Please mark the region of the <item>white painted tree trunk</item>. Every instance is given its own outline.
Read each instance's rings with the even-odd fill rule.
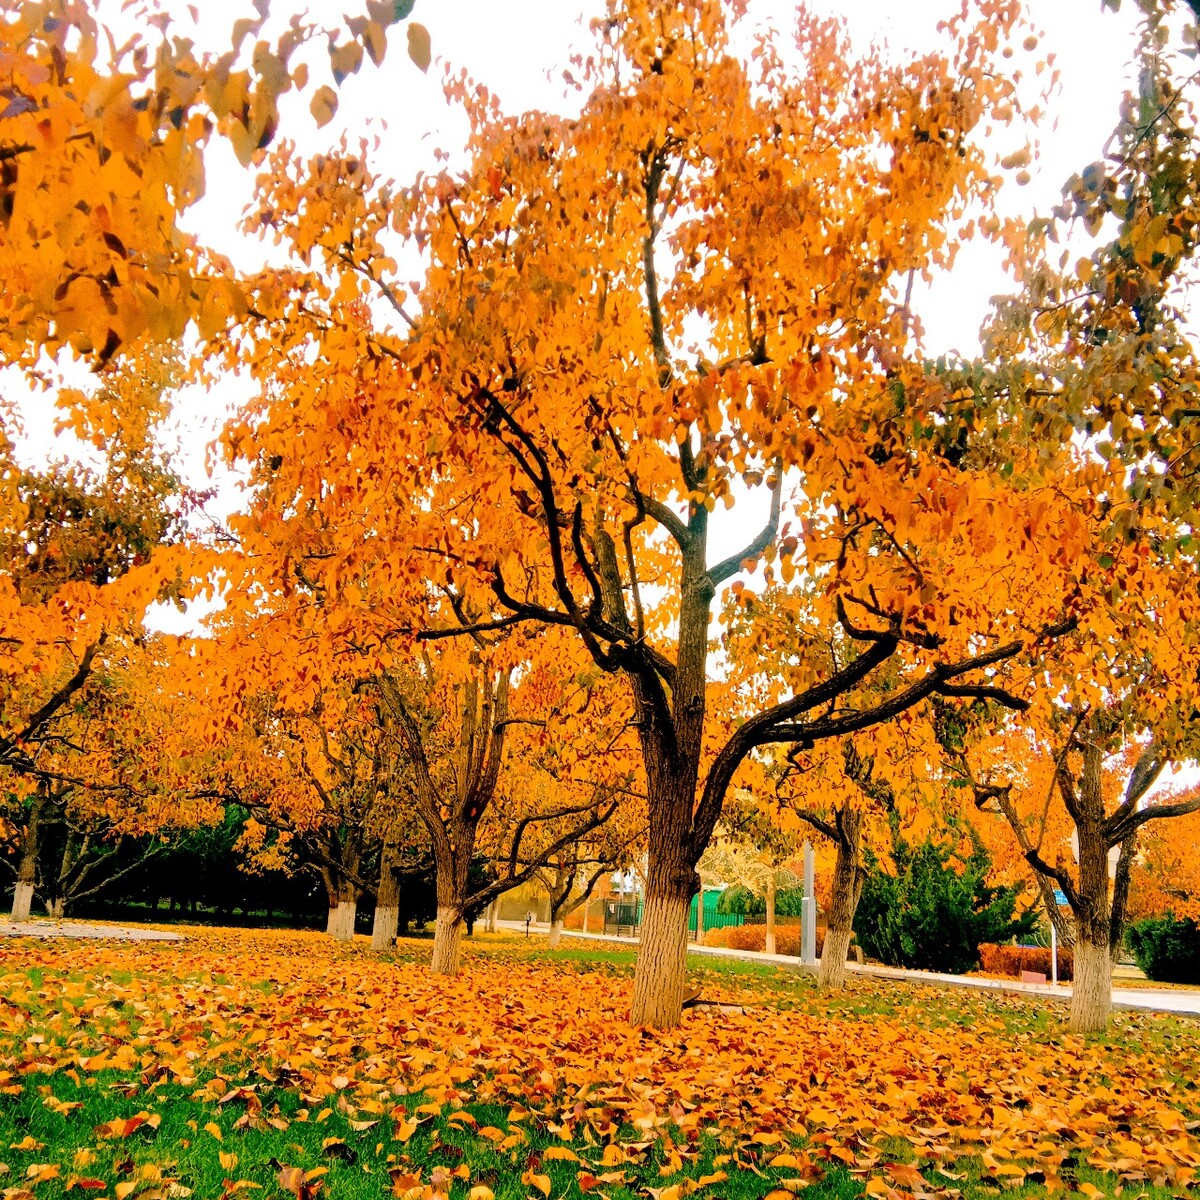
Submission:
[[[683,995],[686,977],[689,897],[649,893],[646,898],[635,972],[634,996],[631,1017],[633,1025],[664,1029],[676,1027],[681,1020]]]
[[[559,945],[561,938],[562,922],[556,918],[551,923],[548,938],[548,945],[550,949],[556,949]]]
[[[398,927],[399,910],[397,906],[382,907],[377,905],[374,912],[372,928],[372,940],[371,947],[374,952],[381,953],[387,953],[393,946],[396,939]]]
[[[399,884],[395,870],[397,855],[394,847],[389,844],[384,847],[381,857],[380,874],[372,926],[372,952],[385,953],[392,948],[397,934],[399,914]]]
[[[16,886],[11,914],[11,920],[15,922],[24,922],[29,920],[34,893],[34,884],[32,880],[18,879]]]
[[[348,942],[353,940],[357,906],[355,900],[348,899],[343,896],[335,907],[330,909],[327,927],[327,932],[335,941]]]
[[[1111,989],[1112,959],[1107,945],[1099,945],[1079,937],[1074,948],[1074,975],[1070,1021],[1071,1031],[1079,1033],[1103,1032],[1107,1027],[1111,1009]]]
[[[464,923],[461,911],[455,907],[439,906],[437,910],[431,972],[436,975],[453,976],[457,975],[460,968],[460,954]]]
[[[496,933],[498,928],[499,899],[496,899],[490,904],[487,921],[487,932],[492,933]]]

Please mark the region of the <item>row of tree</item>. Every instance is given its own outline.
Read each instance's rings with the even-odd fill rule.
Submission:
[[[307,88],[320,32],[336,84],[385,53],[388,30],[410,6],[370,3],[340,31],[237,21],[230,50],[207,56],[163,19],[117,49],[80,0],[38,0],[0,27],[9,80],[0,127],[4,363],[43,373],[73,353],[97,367],[93,386],[56,391],[63,422],[92,444],[101,467],[26,472],[6,445],[0,590],[0,762],[38,832],[48,806],[85,805],[118,841],[128,824],[202,823],[231,801],[253,812],[263,854],[295,844],[324,872],[337,931],[377,855],[383,896],[414,847],[428,845],[438,880],[434,970],[454,972],[467,914],[543,869],[565,878],[620,862],[644,841],[646,902],[631,1019],[665,1028],[681,1018],[688,906],[730,793],[745,793],[780,826],[792,812],[838,847],[824,974],[836,983],[861,885],[862,802],[888,809],[948,794],[1002,814],[1075,946],[1075,1027],[1101,1028],[1142,826],[1200,808],[1200,796],[1149,797],[1165,768],[1194,758],[1200,642],[1194,535],[1198,362],[1177,304],[1193,257],[1198,180],[1193,117],[1165,11],[1145,2],[1138,90],[1125,98],[1108,156],[1072,178],[1055,213],[1018,224],[996,218],[995,130],[1025,134],[1026,82],[1043,68],[1016,0],[981,0],[942,26],[940,49],[904,62],[856,51],[838,24],[799,10],[795,57],[770,35],[742,59],[731,36],[743,6],[710,0],[612,0],[576,70],[578,115],[509,114],[470,80],[448,75],[446,93],[471,123],[466,161],[399,186],[376,175],[365,147],[304,156],[275,138],[282,92]],[[248,481],[242,510],[206,536],[193,497],[165,470],[145,471],[176,372],[208,384],[239,371],[257,390],[225,425],[218,450]],[[910,294],[974,235],[1004,247],[1018,292],[995,309],[978,361],[927,360]],[[179,228],[202,187],[206,147],[220,135],[258,172],[247,228],[277,243],[270,268],[240,271]],[[150,601],[206,590],[225,602],[203,639],[145,638],[140,619]],[[1074,832],[1078,867],[1053,832],[1057,800]],[[397,265],[410,250],[422,255],[423,280],[405,287]],[[762,514],[758,531],[715,553],[748,512]],[[328,84],[311,91],[312,113],[326,121],[337,98]],[[409,50],[427,66],[427,37],[413,28]],[[18,907],[36,881],[22,860]],[[188,362],[167,350],[190,330]]]

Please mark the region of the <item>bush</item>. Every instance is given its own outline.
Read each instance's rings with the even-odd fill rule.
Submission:
[[[1048,979],[1052,977],[1051,950],[1045,947],[981,944],[979,949],[982,971],[992,975],[1019,978],[1022,971],[1034,971],[1044,973]],[[1073,956],[1070,948],[1060,947],[1058,951],[1058,977],[1061,982],[1073,980]]]
[[[1192,918],[1177,919],[1170,911],[1162,917],[1145,919],[1130,926],[1125,937],[1138,965],[1150,980],[1190,984],[1200,983],[1200,928]]]
[[[764,924],[727,927],[706,932],[703,944],[711,946],[724,946],[732,949],[758,951],[765,951],[766,928]],[[801,950],[801,926],[797,924],[775,926],[775,949],[777,954],[799,958]],[[823,950],[825,928],[818,927],[816,931],[816,953],[819,958]]]
[[[766,925],[750,925],[748,926],[732,926],[705,934],[705,944],[723,944],[731,949],[761,951],[765,951]],[[775,942],[776,953],[798,957],[800,952],[800,926],[776,927]],[[718,942],[718,935],[725,935]]]
[[[991,859],[976,838],[968,858],[957,858],[953,850],[929,841],[913,848],[896,835],[894,849],[897,875],[885,874],[873,859],[868,858],[868,874],[853,926],[866,953],[890,965],[960,974],[977,967],[981,942],[1001,943],[1029,934],[1037,921],[1032,911],[1019,918],[1014,917],[1018,888],[993,888],[985,882]]]

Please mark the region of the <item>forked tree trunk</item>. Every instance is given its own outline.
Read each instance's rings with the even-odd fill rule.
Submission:
[[[770,954],[776,954],[775,922],[776,914],[776,897],[777,885],[773,875],[767,883],[765,890],[766,929],[765,936],[765,953]]]
[[[1079,1033],[1103,1032],[1107,1027],[1111,1011],[1111,988],[1112,958],[1107,943],[1098,945],[1079,936],[1074,947],[1074,974],[1070,1021],[1071,1031]]]
[[[465,924],[461,907],[439,904],[437,911],[431,969],[432,974],[452,977],[457,975],[460,968],[460,958],[461,944]]]
[[[63,920],[66,914],[66,899],[60,896],[51,901],[47,907],[49,916],[54,920],[59,921]]]
[[[397,935],[399,911],[399,883],[396,871],[397,855],[395,847],[386,843],[381,854],[380,874],[372,927],[372,950],[377,953],[385,953],[392,948]]]
[[[636,966],[631,1020],[634,1025],[665,1029],[674,1027],[680,1022],[686,973],[689,895],[647,889]],[[653,888],[655,883],[652,871],[648,887]]]
[[[560,919],[556,916],[551,920],[548,938],[548,945],[550,949],[556,949],[559,945],[561,939],[562,923]]]
[[[864,883],[864,874],[857,860],[862,820],[861,813],[847,805],[838,812],[835,823],[838,838],[829,917],[818,972],[818,985],[824,989],[836,989],[844,985],[848,952],[852,936],[853,921]]]
[[[339,886],[335,905],[331,905],[327,925],[327,932],[335,941],[348,942],[353,939],[357,909],[357,890],[354,884],[344,881]]]

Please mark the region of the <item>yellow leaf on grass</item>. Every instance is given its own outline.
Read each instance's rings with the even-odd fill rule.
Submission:
[[[553,1146],[546,1149],[543,1153],[543,1159],[552,1160],[580,1162],[579,1156],[575,1152],[565,1147]]]
[[[486,1185],[480,1184],[471,1188],[469,1194],[469,1200],[494,1200],[494,1193],[492,1189]]]
[[[548,1175],[536,1173],[532,1169],[525,1171],[521,1178],[524,1184],[537,1188],[544,1196],[548,1197],[551,1189],[551,1181]]]
[[[217,1140],[222,1142],[223,1136],[220,1127],[214,1122],[210,1121],[203,1126],[204,1130]]]

